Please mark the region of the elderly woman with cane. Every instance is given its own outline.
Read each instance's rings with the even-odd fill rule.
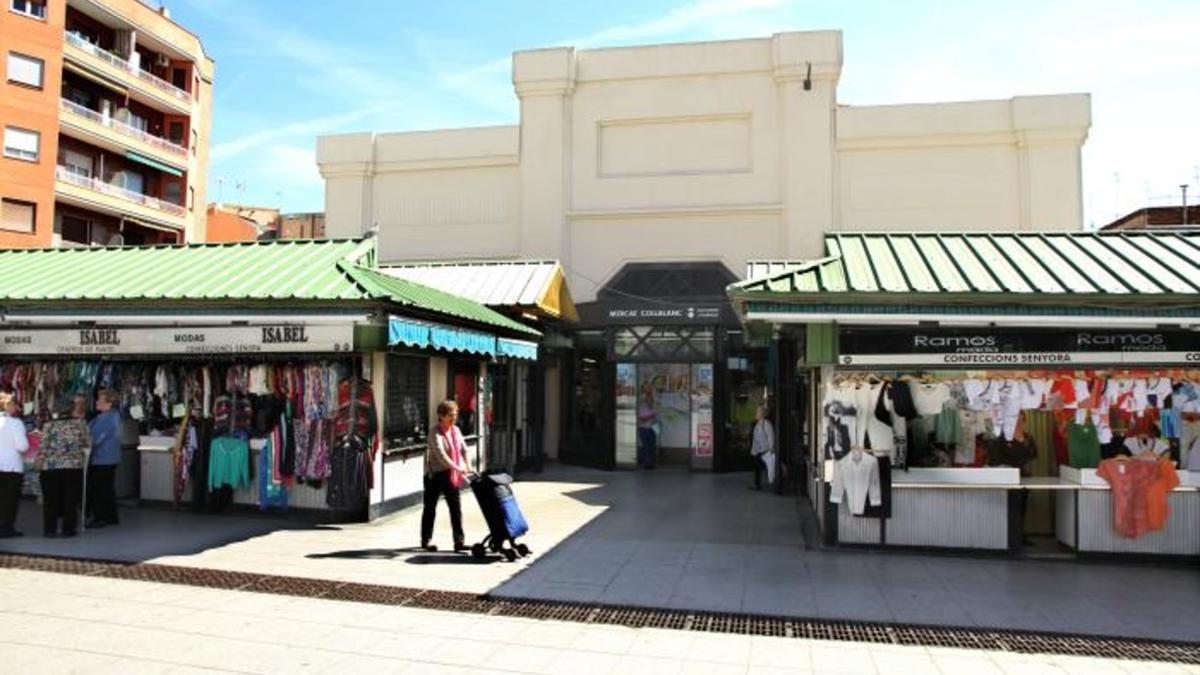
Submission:
[[[44,536],[50,538],[60,536],[59,525],[61,521],[61,537],[72,537],[76,535],[83,498],[84,473],[91,444],[91,438],[87,423],[83,418],[74,416],[73,404],[69,401],[64,405],[59,407],[56,416],[45,427],[35,468],[38,472],[43,498],[43,516]]]

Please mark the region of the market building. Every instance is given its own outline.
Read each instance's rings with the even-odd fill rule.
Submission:
[[[120,497],[214,511],[242,508],[308,512],[316,518],[369,519],[420,500],[426,443],[439,401],[453,397],[466,412],[460,419],[469,461],[477,471],[489,467],[488,422],[493,406],[509,406],[509,393],[492,382],[508,361],[537,360],[539,333],[477,302],[379,272],[375,240],[363,239],[0,251],[6,281],[0,293],[0,390],[16,394],[29,427],[38,427],[59,404],[79,394],[91,403],[100,388],[118,392],[125,425],[125,455],[118,477]]]
[[[564,47],[515,52],[511,72],[521,118],[512,126],[395,133],[362,133],[320,137],[316,159],[326,183],[327,234],[354,237],[377,228],[380,259],[386,263],[555,260],[562,266],[579,314],[569,349],[547,356],[545,390],[567,392],[547,410],[542,432],[547,456],[604,468],[636,465],[637,409],[644,400],[654,409],[664,460],[705,471],[749,467],[747,448],[755,410],[773,386],[772,336],[746,333],[725,292],[753,259],[818,259],[826,233],[845,231],[1072,231],[1082,228],[1080,149],[1091,123],[1088,95],[1062,95],[916,105],[856,106],[839,103],[838,88],[843,62],[840,31],[778,33],[771,38],[583,50]]]
[[[1057,553],[1193,556],[1200,554],[1200,259],[1200,236],[1193,232],[1106,233],[848,233],[827,235],[825,256],[807,261],[758,261],[729,293],[748,329],[775,335],[782,454],[778,467],[805,484],[827,543]]]

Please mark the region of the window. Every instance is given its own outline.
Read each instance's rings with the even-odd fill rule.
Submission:
[[[34,233],[36,217],[36,204],[17,200],[3,199],[0,205],[0,229],[25,233]]]
[[[92,175],[93,161],[92,157],[85,154],[70,150],[64,150],[63,166],[70,173],[89,179]]]
[[[46,4],[45,0],[11,0],[11,7],[12,11],[32,17],[42,19],[46,19]]]
[[[89,243],[89,224],[87,220],[73,216],[63,215],[61,219],[61,239],[65,241],[80,244],[85,244]]]
[[[7,62],[7,78],[9,82],[40,89],[44,87],[44,61],[37,58],[16,53],[9,51]]]
[[[164,183],[164,200],[173,204],[181,204],[182,194],[182,182],[177,180],[171,180]]]
[[[40,136],[39,132],[15,127],[6,127],[4,134],[4,156],[29,161],[37,161],[39,156],[39,148]]]
[[[112,185],[133,192],[140,194],[145,194],[144,189],[145,180],[143,175],[137,172],[127,170],[114,172],[109,182]]]
[[[178,145],[182,146],[184,141],[184,126],[182,122],[178,121],[171,121],[168,125],[168,140]]]
[[[426,442],[429,424],[429,362],[427,357],[387,354],[386,359],[387,377],[386,381],[385,436],[389,449],[420,445]]]

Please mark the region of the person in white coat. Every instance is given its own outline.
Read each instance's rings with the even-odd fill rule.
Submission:
[[[762,490],[762,474],[766,472],[768,484],[773,482],[776,442],[775,432],[765,405],[759,405],[756,411],[756,421],[752,436],[751,454],[754,462],[754,484],[752,489]]]
[[[30,448],[24,424],[20,417],[20,410],[10,393],[0,393],[0,538],[9,538],[23,536],[14,528],[19,505],[24,466],[23,456]]]

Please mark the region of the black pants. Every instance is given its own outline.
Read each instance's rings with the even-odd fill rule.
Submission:
[[[87,476],[86,513],[89,518],[105,524],[117,524],[119,520],[116,498],[115,485],[116,465],[93,465],[89,467]]]
[[[23,474],[19,472],[0,472],[0,535],[6,535],[12,533],[15,529],[15,523],[19,505],[22,479]]]
[[[754,487],[760,489],[762,488],[762,477],[767,468],[765,463],[761,455],[753,455],[754,469]]]
[[[444,496],[449,507],[452,530],[455,544],[462,544],[465,540],[462,524],[462,515],[459,489],[452,485],[450,477],[451,471],[447,470],[424,477],[424,503],[422,516],[421,537],[422,545],[428,544],[432,537],[439,497]]]
[[[83,469],[60,469],[41,471],[39,477],[43,498],[43,521],[45,533],[57,533],[60,518],[62,522],[62,534],[67,535],[74,534],[77,529],[79,512],[83,488]]]

